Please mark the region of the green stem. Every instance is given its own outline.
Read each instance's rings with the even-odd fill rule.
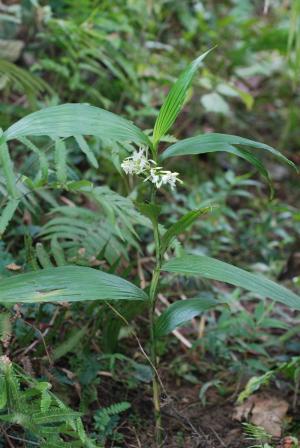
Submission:
[[[154,269],[150,286],[150,294],[149,292],[150,300],[149,314],[150,328],[150,351],[151,361],[153,365],[153,378],[152,382],[155,425],[155,440],[157,448],[162,447],[162,427],[160,403],[160,384],[157,375],[158,362],[157,357],[157,343],[154,330],[155,309],[157,298],[157,293],[160,275],[161,264],[160,243],[160,238],[158,226],[158,222],[153,222],[153,229],[156,257],[156,264]],[[154,203],[155,199],[155,190],[153,189],[151,193],[151,202]]]

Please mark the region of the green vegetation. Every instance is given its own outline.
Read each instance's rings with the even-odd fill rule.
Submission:
[[[0,165],[0,339],[0,446],[82,447],[153,446],[251,446],[273,447],[273,434],[247,416],[244,426],[232,421],[233,408],[263,392],[290,401],[289,412],[296,415],[300,380],[299,357],[300,264],[299,161],[299,57],[300,2],[236,2],[105,1],[81,0],[76,4],[66,1],[10,3],[1,10],[0,69],[1,108]],[[289,437],[294,445],[300,435],[298,418],[288,417],[278,423],[283,447]],[[216,428],[209,429],[204,418],[208,404],[215,401],[222,412],[216,420]],[[197,424],[189,410],[195,401],[198,408]],[[187,392],[188,411],[178,403]],[[238,435],[230,440],[229,426]]]

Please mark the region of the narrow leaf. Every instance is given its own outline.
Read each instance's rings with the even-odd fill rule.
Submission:
[[[58,240],[55,236],[51,238],[51,251],[57,265],[58,266],[62,266],[67,264],[66,260],[65,259],[64,252],[61,246],[58,241]]]
[[[57,180],[58,180],[60,184],[65,184],[65,183],[67,179],[67,169],[66,156],[67,158],[66,150],[66,146],[64,141],[62,140],[57,140],[55,143],[55,161]]]
[[[193,78],[202,61],[212,49],[210,49],[192,62],[183,73],[182,73],[169,92],[165,101],[161,108],[154,127],[153,140],[155,146],[167,132],[175,121],[185,101],[187,92],[191,84]]]
[[[173,259],[164,264],[162,270],[165,271],[184,274],[197,275],[210,279],[221,281],[247,290],[257,294],[280,302],[295,309],[300,310],[300,297],[286,288],[262,276],[254,274],[216,259],[204,256],[186,255],[182,257]]]
[[[39,262],[44,269],[50,268],[53,266],[48,253],[44,247],[42,243],[37,243],[36,246],[36,255]]]
[[[251,153],[247,152],[247,154],[235,147],[238,145],[252,147],[268,151],[282,161],[297,169],[295,164],[274,148],[266,144],[250,140],[249,139],[233,135],[214,133],[208,133],[180,141],[167,148],[162,155],[162,160],[171,157],[185,155],[200,154],[219,151],[225,151],[230,152],[244,158],[253,164],[255,164],[251,160],[250,156],[254,157]]]
[[[177,327],[186,322],[208,310],[217,306],[221,303],[209,297],[206,298],[200,297],[191,299],[177,301],[169,306],[159,317],[156,321],[155,326],[155,336],[160,337],[166,335],[171,332]]]
[[[13,199],[9,200],[4,208],[1,212],[0,221],[0,237],[3,235],[9,223],[13,217],[18,206],[20,201],[17,199]]]
[[[147,300],[147,295],[141,289],[129,282],[117,276],[106,273],[92,268],[75,266],[63,266],[13,276],[0,280],[0,302],[5,303],[27,303],[71,301],[100,300]]]
[[[3,137],[1,137],[0,140],[0,163],[2,166],[3,171],[6,181],[6,185],[7,191],[10,196],[14,198],[18,198],[18,189],[17,191],[15,176],[13,168],[13,164],[9,153],[8,146],[5,141]]]
[[[92,151],[85,140],[82,136],[83,135],[74,135],[75,139],[82,152],[85,154],[88,160],[93,167],[98,168],[98,162],[94,155]]]

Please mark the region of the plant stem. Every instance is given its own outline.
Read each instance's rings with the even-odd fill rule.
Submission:
[[[152,382],[155,425],[155,441],[157,448],[162,447],[162,427],[160,403],[160,384],[157,377],[157,366],[158,368],[157,354],[156,339],[154,329],[155,308],[157,297],[157,292],[160,275],[161,264],[160,243],[160,238],[157,220],[153,221],[153,229],[156,257],[156,264],[154,269],[150,286],[150,294],[149,292],[150,300],[149,316],[150,326],[150,353],[151,361],[154,367],[153,372],[153,378]],[[152,189],[151,202],[154,203],[155,199],[155,191]]]

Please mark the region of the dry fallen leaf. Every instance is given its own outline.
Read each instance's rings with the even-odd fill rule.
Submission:
[[[14,263],[13,263],[6,265],[6,268],[9,270],[14,271],[18,271],[22,269],[22,266],[20,266]]]
[[[263,394],[258,394],[250,397],[242,404],[236,407],[233,417],[234,419],[239,421],[246,420],[253,424],[264,428],[266,432],[267,432],[274,437],[279,437],[281,436],[283,421],[286,415],[289,406],[287,402],[284,400],[275,396],[270,396]]]

